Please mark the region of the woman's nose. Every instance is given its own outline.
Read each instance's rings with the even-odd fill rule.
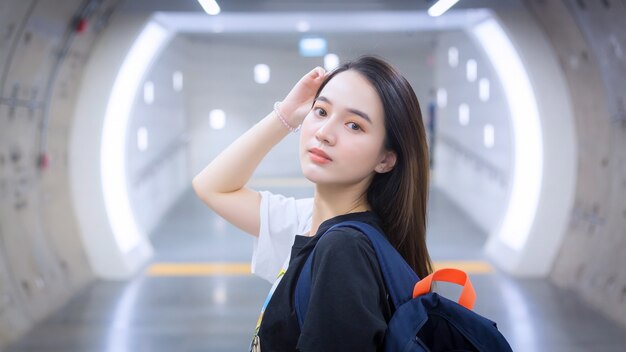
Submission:
[[[316,131],[315,135],[316,139],[322,143],[330,145],[334,145],[335,141],[335,133],[333,132],[333,128],[331,119],[327,119],[320,128]]]

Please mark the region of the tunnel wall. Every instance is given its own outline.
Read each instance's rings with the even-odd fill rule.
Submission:
[[[150,235],[172,205],[189,187],[191,180],[188,164],[188,148],[189,136],[187,124],[187,113],[185,101],[188,89],[184,84],[189,81],[187,58],[185,48],[180,41],[173,41],[161,53],[146,76],[137,95],[128,122],[127,163],[128,195],[138,224],[146,234]],[[144,99],[145,83],[152,84],[154,94],[152,101]],[[180,72],[182,79],[182,87],[178,91],[174,86],[174,75]],[[141,149],[139,140],[145,138],[145,150]],[[145,137],[140,137],[142,127],[145,132]]]
[[[525,1],[548,37],[557,55],[568,86],[575,118],[578,144],[575,201],[561,247],[550,275],[552,281],[561,286],[572,289],[599,310],[626,327],[626,259],[626,165],[626,83],[623,79],[626,75],[624,23],[626,16],[626,2],[622,1],[553,0],[549,1]]]
[[[432,182],[452,200],[487,234],[491,233],[495,230],[504,214],[509,189],[512,164],[511,118],[503,91],[490,63],[465,32],[461,30],[440,33],[435,58],[436,65],[435,87],[446,91],[446,103],[436,107],[436,127],[434,149],[431,145],[431,151],[434,155],[434,176]],[[483,128],[487,123],[494,127],[494,145],[490,149],[483,144]],[[489,99],[483,102],[479,95],[479,83],[480,79],[488,79],[490,88]],[[469,82],[466,75],[466,65],[469,60],[475,60],[477,64],[477,79]],[[459,117],[460,104],[466,104],[469,108],[469,120],[467,125],[461,125]],[[456,48],[458,55],[458,63],[455,67],[449,64],[448,52],[450,48]],[[425,103],[422,111],[429,113]]]
[[[0,84],[0,200],[0,348],[20,336],[36,323],[65,303],[68,299],[94,279],[83,248],[70,196],[68,142],[79,80],[92,47],[117,1],[94,2],[71,0],[67,1],[0,1],[0,69],[2,74]],[[87,26],[83,32],[77,33],[74,20],[79,15],[88,19]]]

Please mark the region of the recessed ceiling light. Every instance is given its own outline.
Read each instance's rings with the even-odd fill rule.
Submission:
[[[309,22],[304,20],[299,20],[296,26],[297,31],[300,32],[309,32],[311,27]]]
[[[490,97],[490,83],[488,79],[486,78],[481,78],[479,81],[479,96],[481,101],[488,101]]]
[[[137,134],[137,145],[139,150],[141,151],[145,151],[148,147],[148,132],[146,128],[142,126],[138,129]]]
[[[144,98],[144,102],[149,105],[153,103],[154,101],[154,86],[153,82],[147,80],[144,84],[144,88],[143,92]]]
[[[300,55],[306,57],[320,57],[325,55],[327,51],[327,43],[325,39],[321,38],[304,38],[300,40],[299,48],[300,50]]]
[[[468,81],[473,82],[477,79],[477,63],[474,59],[469,59],[466,64],[466,76]]]
[[[256,82],[260,84],[264,84],[268,82],[270,79],[270,69],[268,65],[264,64],[257,64],[254,69],[254,77]]]
[[[470,110],[468,105],[464,103],[459,106],[459,112],[458,110],[459,116],[459,123],[464,126],[466,126],[469,124],[470,116]]]
[[[334,69],[338,66],[339,66],[339,59],[337,55],[331,53],[324,56],[324,66],[327,71],[330,71]]]
[[[176,91],[182,91],[183,87],[183,76],[182,72],[178,71],[175,71],[173,74],[172,79],[173,89]]]
[[[211,110],[209,117],[210,117],[210,125],[212,129],[218,130],[223,129],[225,125],[226,116],[224,111],[220,109],[213,109],[215,110]]]

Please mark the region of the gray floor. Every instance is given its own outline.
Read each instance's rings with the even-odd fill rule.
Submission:
[[[262,303],[270,285],[262,280],[251,276],[151,277],[141,274],[129,282],[96,282],[75,297],[63,308],[38,325],[20,341],[8,348],[6,352],[29,351],[105,351],[109,352],[164,351],[246,351]],[[601,316],[571,293],[556,287],[544,280],[516,280],[497,272],[490,274],[471,276],[478,296],[475,310],[496,322],[515,351],[626,351],[626,331]],[[165,219],[152,238],[156,253],[153,262],[246,262],[250,259],[252,239],[226,223],[201,204],[189,191]],[[429,222],[429,247],[434,260],[484,260],[481,250],[485,237],[467,218],[434,188],[431,192]],[[310,195],[310,189],[270,189],[271,191],[300,196]],[[446,294],[455,295],[454,289],[442,287]]]

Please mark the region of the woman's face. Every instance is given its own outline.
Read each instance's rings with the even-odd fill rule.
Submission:
[[[385,136],[384,113],[381,100],[376,91],[366,78],[356,71],[348,70],[337,74],[325,86],[314,103],[313,108],[303,121],[300,137],[300,153],[301,167],[305,177],[316,184],[336,184],[351,185],[361,182],[374,175],[374,172],[388,172],[395,162],[395,153],[385,151],[383,144]],[[324,152],[328,157],[320,156]]]

